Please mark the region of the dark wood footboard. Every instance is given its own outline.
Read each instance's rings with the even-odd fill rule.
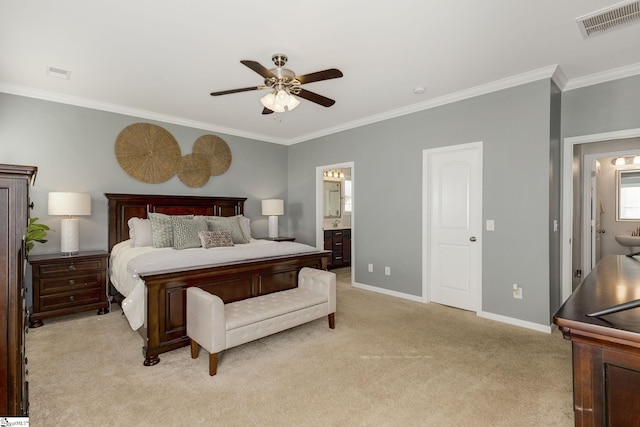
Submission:
[[[146,341],[143,351],[145,356],[144,366],[157,365],[161,353],[189,345],[189,339],[186,334],[186,291],[188,287],[196,286],[218,296],[226,303],[297,287],[298,271],[304,267],[326,269],[329,252],[320,252],[310,254],[266,259],[260,261],[246,262],[200,269],[142,276],[147,288],[147,310],[146,323],[140,331]]]

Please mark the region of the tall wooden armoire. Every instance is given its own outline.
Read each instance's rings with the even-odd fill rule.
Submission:
[[[25,305],[25,289],[24,276],[26,265],[25,243],[24,239],[28,222],[30,206],[29,195],[29,188],[35,178],[37,167],[0,164],[0,416],[28,416],[28,385],[26,378],[25,336],[27,325],[27,313]]]

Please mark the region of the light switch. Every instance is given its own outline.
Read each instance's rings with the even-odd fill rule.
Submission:
[[[495,227],[494,220],[486,220],[486,230],[489,231],[495,231]]]

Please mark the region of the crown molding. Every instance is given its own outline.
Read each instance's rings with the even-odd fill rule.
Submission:
[[[0,92],[105,111],[220,133],[256,140],[288,146],[386,120],[464,100],[543,79],[552,79],[562,92],[640,74],[640,63],[582,77],[573,79],[568,79],[559,65],[555,64],[535,70],[474,87],[419,103],[370,116],[289,139],[275,138],[270,136],[247,132],[215,125],[123,106],[68,95],[0,82]]]
[[[288,144],[287,140],[267,136],[214,125],[207,123],[195,121],[173,116],[122,106],[54,92],[37,89],[0,82],[0,92],[32,98],[66,104],[125,115],[172,124],[209,131],[215,132],[267,142],[284,145]]]
[[[573,79],[569,80],[564,90],[567,91],[597,84],[619,79],[634,76],[640,74],[640,63],[630,65],[618,68]]]

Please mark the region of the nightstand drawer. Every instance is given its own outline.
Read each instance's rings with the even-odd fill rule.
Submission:
[[[46,295],[54,293],[66,292],[79,290],[91,287],[100,287],[101,285],[106,279],[100,271],[96,273],[78,274],[68,277],[46,278],[40,279],[40,295]]]
[[[57,294],[48,296],[42,296],[40,299],[40,309],[46,311],[66,308],[78,306],[83,306],[87,304],[96,303],[100,302],[102,295],[101,288],[93,288],[88,290]]]
[[[37,269],[37,274],[40,276],[68,273],[74,273],[86,271],[95,271],[104,269],[103,260],[99,259],[91,259],[89,260],[71,260],[63,262],[47,263],[40,264]]]

